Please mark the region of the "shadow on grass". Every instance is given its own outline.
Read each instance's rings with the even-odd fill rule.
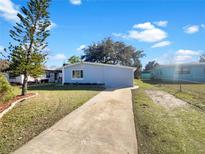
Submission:
[[[64,85],[58,84],[40,84],[36,85],[32,85],[28,87],[28,90],[42,90],[49,91],[64,90],[90,90],[101,91],[105,89],[106,88],[102,85],[79,85],[75,84],[77,85],[73,84]]]

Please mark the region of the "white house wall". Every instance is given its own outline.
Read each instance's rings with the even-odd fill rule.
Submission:
[[[9,82],[12,83],[17,83],[22,84],[23,82],[23,77],[25,76],[21,75],[16,77],[10,78],[9,77]]]
[[[200,64],[202,65],[183,65],[183,67],[185,67],[189,69],[190,71],[190,73],[186,74],[181,74],[177,73],[177,68],[180,67],[176,65],[171,66],[167,66],[159,67],[155,68],[152,73],[152,77],[155,79],[158,79],[166,81],[176,81],[193,82],[205,82],[205,64]]]
[[[107,67],[105,70],[105,83],[106,85],[110,85],[114,87],[133,86],[134,73],[132,69],[128,69],[116,67]]]
[[[82,64],[79,64],[71,66],[68,66],[63,69],[64,70],[63,75],[63,82],[66,83],[90,83],[105,84],[106,87],[126,87],[133,86],[133,82],[134,74],[132,69],[120,67],[110,66],[100,65],[84,64],[86,63]],[[73,79],[72,78],[72,71],[74,70],[83,70],[83,79],[77,79],[79,80]]]
[[[13,78],[9,78],[9,82],[12,83],[14,83],[23,84],[24,76],[25,75],[21,75]],[[35,80],[33,77],[29,76],[28,77],[28,82],[34,82]]]

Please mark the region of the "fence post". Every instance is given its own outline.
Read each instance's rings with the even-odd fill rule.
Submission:
[[[180,81],[180,92],[182,92],[182,86]]]

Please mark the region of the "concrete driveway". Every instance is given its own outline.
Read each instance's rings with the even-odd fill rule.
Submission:
[[[125,89],[111,90],[107,90],[100,93],[94,97],[82,106],[68,115],[53,126],[46,130],[16,151],[13,153],[18,154],[84,154],[137,154],[137,144],[135,130],[133,113],[132,108],[132,101],[131,92],[130,88],[123,88]]]

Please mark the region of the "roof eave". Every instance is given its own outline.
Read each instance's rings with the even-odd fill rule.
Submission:
[[[99,63],[85,62],[79,62],[77,63],[64,66],[63,67],[63,68],[67,68],[68,67],[77,65],[82,64],[98,65],[103,66],[117,67],[121,68],[132,69],[134,71],[137,69],[134,67],[125,66],[119,65],[105,64]]]

